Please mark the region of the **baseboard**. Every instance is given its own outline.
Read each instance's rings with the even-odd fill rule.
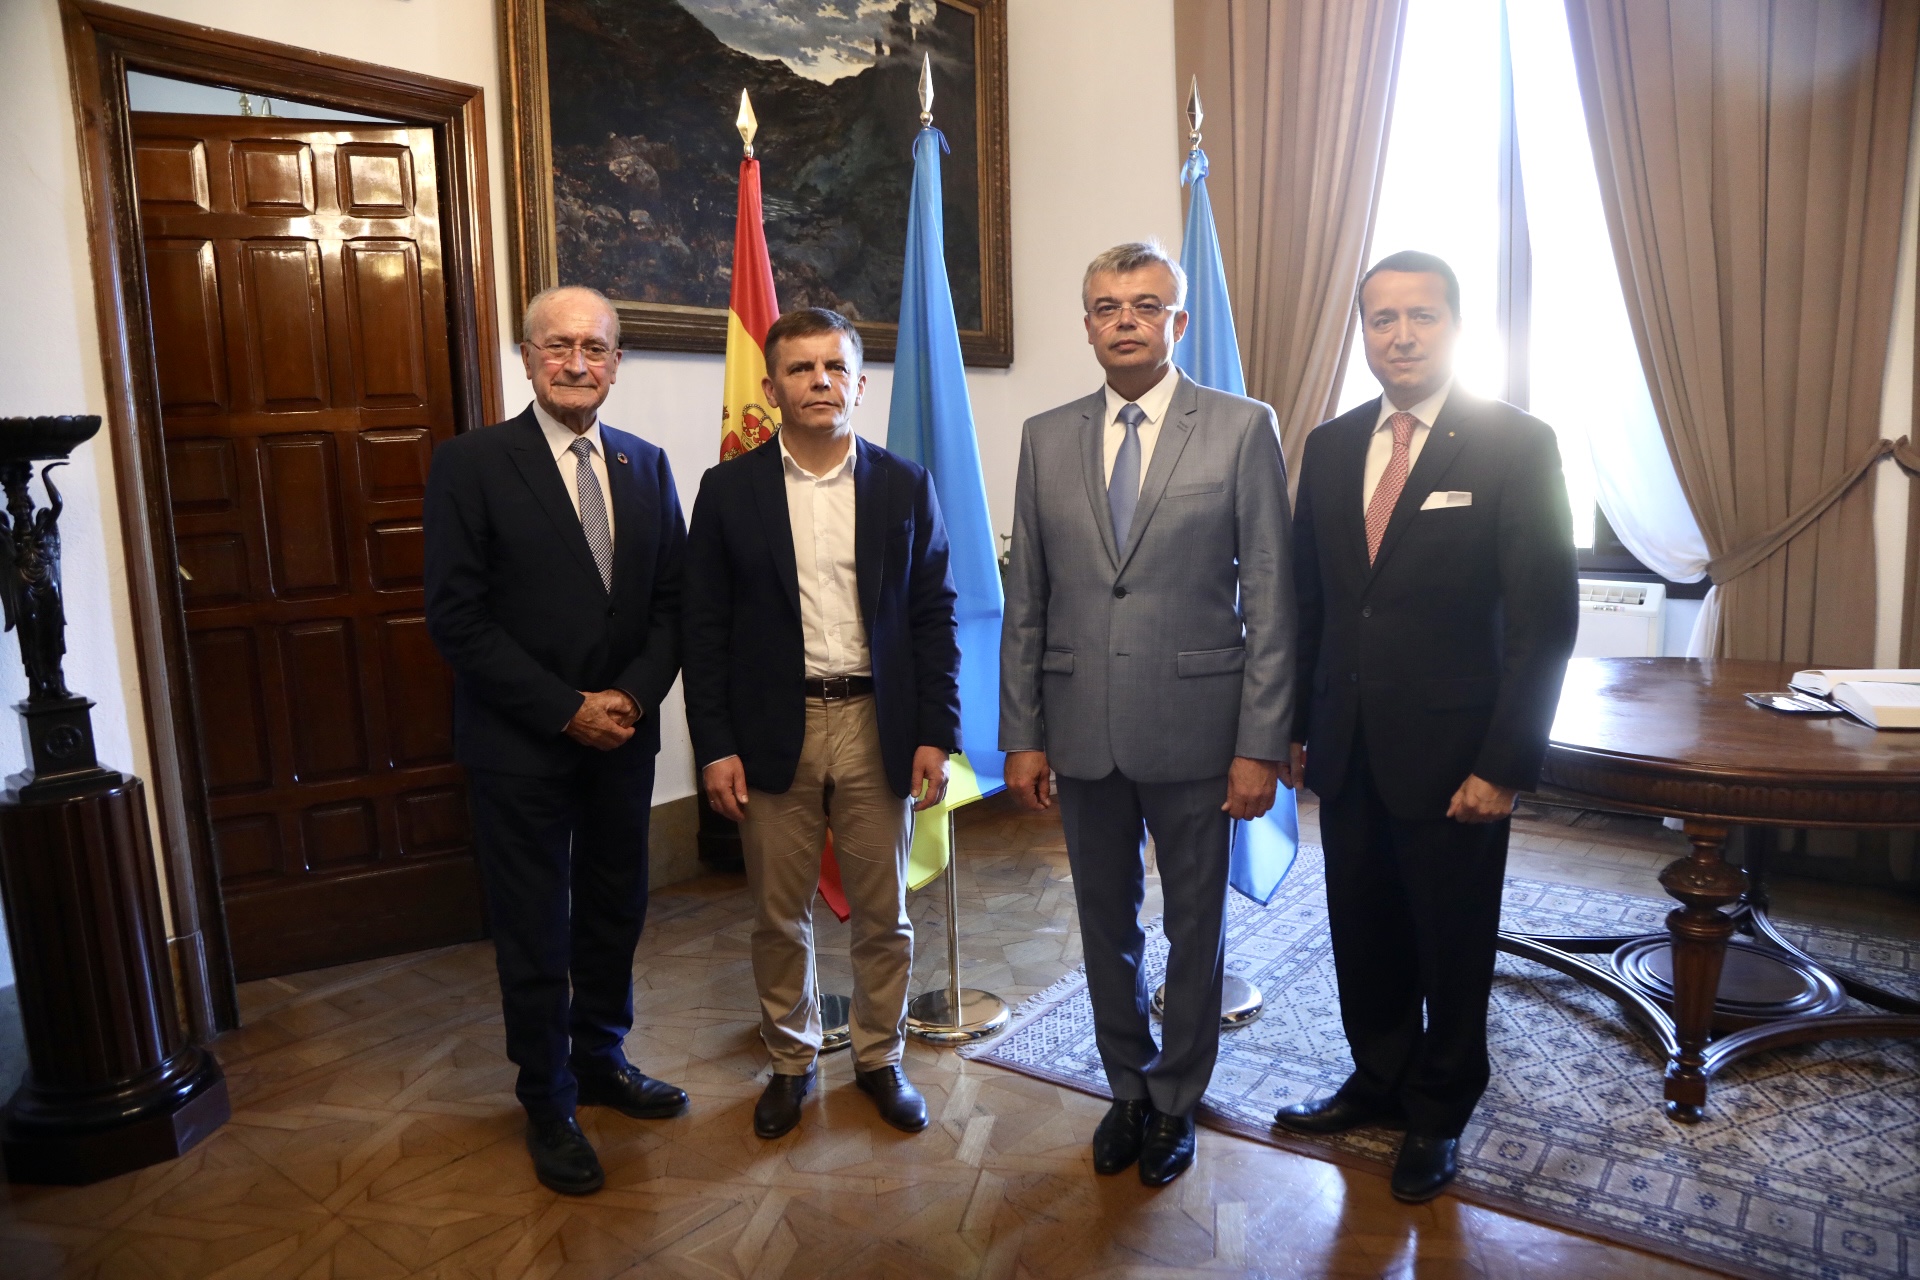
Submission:
[[[659,888],[691,879],[702,873],[698,844],[699,807],[696,796],[687,797],[652,806],[649,846],[649,888]]]

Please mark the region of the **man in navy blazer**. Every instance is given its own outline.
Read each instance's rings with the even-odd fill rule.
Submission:
[[[927,471],[854,435],[850,419],[865,386],[858,332],[838,313],[810,308],[787,313],[766,334],[766,390],[784,424],[773,441],[707,471],[692,516],[684,637],[687,714],[705,791],[716,810],[738,822],[756,915],[752,961],[773,1073],[753,1116],[756,1134],[772,1139],[794,1128],[814,1080],[822,1030],[813,968],[812,904],[829,829],[852,915],[854,990],[850,1021],[857,1082],[891,1125],[912,1133],[927,1126],[926,1106],[900,1068],[913,936],[903,897],[913,809],[936,805],[945,791],[948,755],[959,750],[958,654],[947,536]]]
[[[510,1058],[520,1067],[516,1092],[529,1117],[527,1141],[541,1183],[566,1194],[589,1194],[605,1180],[596,1155],[575,1121],[576,1104],[606,1105],[638,1119],[677,1115],[688,1105],[684,1091],[634,1070],[621,1047],[632,1026],[631,967],[647,903],[647,846],[660,705],[677,676],[685,529],[667,458],[658,447],[596,420],[620,362],[618,314],[591,289],[563,288],[540,293],[527,307],[521,349],[536,401],[516,419],[454,437],[434,454],[425,506],[427,622],[434,641],[455,673],[455,751],[468,773],[476,849],[490,909]]]

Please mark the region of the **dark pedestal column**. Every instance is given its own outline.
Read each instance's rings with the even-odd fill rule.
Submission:
[[[75,1184],[92,1182],[179,1156],[220,1126],[231,1114],[224,1076],[212,1056],[188,1043],[177,1006],[140,780],[97,767],[90,750],[69,753],[80,768],[66,775],[16,776],[0,802],[0,877],[29,1055],[27,1078],[0,1114],[0,1152],[13,1182]]]

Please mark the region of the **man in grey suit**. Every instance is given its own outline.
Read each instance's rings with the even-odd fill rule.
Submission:
[[[1231,820],[1256,818],[1272,807],[1277,782],[1294,783],[1287,760],[1293,703],[1295,622],[1286,477],[1274,414],[1265,404],[1199,386],[1173,369],[1170,351],[1186,327],[1184,274],[1156,243],[1129,243],[1099,255],[1082,283],[1087,338],[1107,377],[1102,390],[1027,420],[1022,439],[1001,654],[1001,736],[1009,792],[1031,810],[1050,807],[1049,770],[1056,772],[1099,1048],[1114,1101],[1092,1140],[1096,1172],[1115,1174],[1137,1161],[1143,1184],[1164,1186],[1193,1163],[1195,1110],[1217,1060]],[[1161,1043],[1151,1033],[1139,912],[1144,896],[1143,830],[1154,837],[1170,945]]]

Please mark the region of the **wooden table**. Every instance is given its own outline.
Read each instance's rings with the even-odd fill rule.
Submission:
[[[1794,667],[1770,662],[1664,659],[1573,659],[1553,727],[1541,785],[1611,807],[1683,819],[1692,851],[1663,870],[1659,882],[1681,905],[1669,915],[1665,935],[1596,938],[1501,934],[1501,949],[1553,967],[1609,995],[1654,1036],[1668,1056],[1664,1094],[1668,1116],[1687,1123],[1702,1119],[1709,1078],[1743,1056],[1791,1044],[1842,1037],[1920,1037],[1920,1001],[1827,969],[1783,938],[1769,920],[1763,880],[1725,862],[1722,853],[1731,824],[1837,828],[1920,828],[1920,732],[1877,732],[1844,716],[1793,716],[1751,707],[1744,693],[1784,689]],[[1885,1012],[1844,1014],[1847,995]]]

